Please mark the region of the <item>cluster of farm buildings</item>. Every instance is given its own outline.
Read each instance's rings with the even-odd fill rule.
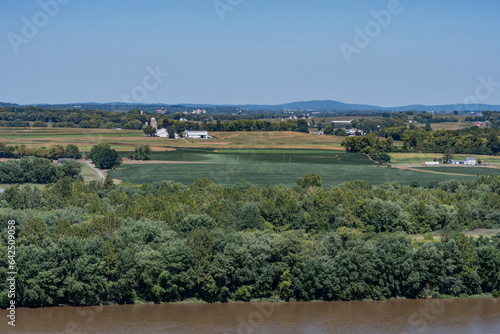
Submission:
[[[477,165],[477,161],[475,157],[467,157],[463,160],[454,160],[452,159],[445,162],[446,163],[452,165],[464,165],[475,166]],[[436,161],[431,161],[433,162],[424,162],[423,166],[433,166],[440,165],[440,162]]]
[[[185,131],[184,132],[184,138],[191,139],[207,139],[211,138],[208,132],[206,131],[191,131],[187,130]],[[155,136],[158,137],[164,138],[168,138],[170,137],[168,131],[164,128],[158,129],[158,125],[156,120],[155,118],[151,118],[151,126],[155,129],[157,130]],[[178,133],[174,133],[174,137],[175,139],[179,139],[180,137]]]

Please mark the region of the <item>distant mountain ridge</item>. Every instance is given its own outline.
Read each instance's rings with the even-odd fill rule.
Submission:
[[[393,107],[382,107],[373,105],[357,104],[349,104],[332,100],[313,100],[309,101],[295,102],[276,105],[217,105],[195,104],[181,104],[190,107],[198,108],[207,107],[234,107],[253,110],[284,110],[288,109],[324,111],[403,111],[428,111],[451,112],[455,110],[462,111],[482,111],[486,110],[495,111],[500,111],[500,105],[475,104],[477,105],[467,104],[429,105],[412,105]]]
[[[357,104],[350,104],[332,100],[313,100],[309,101],[301,101],[275,105],[245,104],[247,105],[225,105],[203,104],[178,104],[172,105],[159,103],[149,104],[134,103],[132,104],[118,102],[104,103],[78,103],[56,104],[35,104],[35,106],[43,107],[62,108],[101,109],[101,110],[124,111],[136,108],[166,108],[174,106],[178,108],[182,106],[189,108],[234,108],[258,111],[283,111],[288,109],[297,110],[301,110],[320,111],[324,112],[329,111],[333,112],[338,111],[386,111],[390,112],[407,111],[418,111],[454,112],[454,110],[463,111],[483,111],[487,110],[494,111],[500,111],[500,105],[476,104],[477,105],[467,104],[427,105],[412,105],[393,107],[382,107],[373,105]],[[8,103],[0,102],[0,106],[23,106],[13,103]]]

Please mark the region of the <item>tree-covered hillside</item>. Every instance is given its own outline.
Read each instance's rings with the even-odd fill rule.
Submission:
[[[447,181],[424,189],[388,184],[374,189],[367,182],[354,181],[338,187],[322,188],[320,179],[312,175],[298,181],[295,189],[276,186],[258,187],[242,182],[230,187],[222,187],[208,180],[199,180],[189,187],[169,181],[139,186],[93,182],[86,184],[66,177],[40,190],[29,186],[8,188],[0,199],[0,218],[2,222],[16,220],[18,278],[17,305],[36,307],[61,304],[84,305],[107,303],[130,303],[138,300],[164,302],[196,298],[211,302],[217,301],[263,299],[303,300],[320,299],[330,300],[379,299],[394,297],[422,298],[430,296],[488,293],[500,288],[500,237],[472,239],[458,232],[471,228],[500,226],[500,177],[481,177],[473,182]],[[7,224],[2,224],[0,243],[0,304],[6,306],[7,239]],[[441,229],[442,239],[415,244],[405,233],[425,233]]]

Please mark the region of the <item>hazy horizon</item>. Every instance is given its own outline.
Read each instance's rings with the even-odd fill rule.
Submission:
[[[500,105],[500,70],[496,65],[500,50],[500,44],[494,41],[500,30],[500,22],[497,18],[500,2],[489,0],[478,3],[462,0],[452,1],[362,0],[355,3],[321,0],[302,1],[296,0],[270,2],[262,1],[195,0],[190,2],[157,0],[141,2],[53,0],[25,1],[6,0],[0,3],[0,24],[3,34],[0,57],[1,62],[0,101],[22,104],[105,103],[116,102],[182,104],[283,104],[297,101],[332,100],[347,103],[392,107],[418,104],[429,105],[462,104],[466,102]]]

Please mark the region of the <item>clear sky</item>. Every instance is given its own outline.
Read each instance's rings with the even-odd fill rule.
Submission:
[[[413,104],[436,104],[463,103],[467,97],[476,96],[481,103],[500,104],[500,0],[403,0],[396,6],[397,0],[142,0],[0,0],[0,101],[25,104],[36,103],[108,102],[129,100],[147,103],[273,104],[316,99],[389,106]],[[382,15],[378,24],[371,12],[393,11],[390,18]],[[356,28],[369,33],[368,39],[357,36]],[[158,69],[161,73],[154,76],[148,74]]]

